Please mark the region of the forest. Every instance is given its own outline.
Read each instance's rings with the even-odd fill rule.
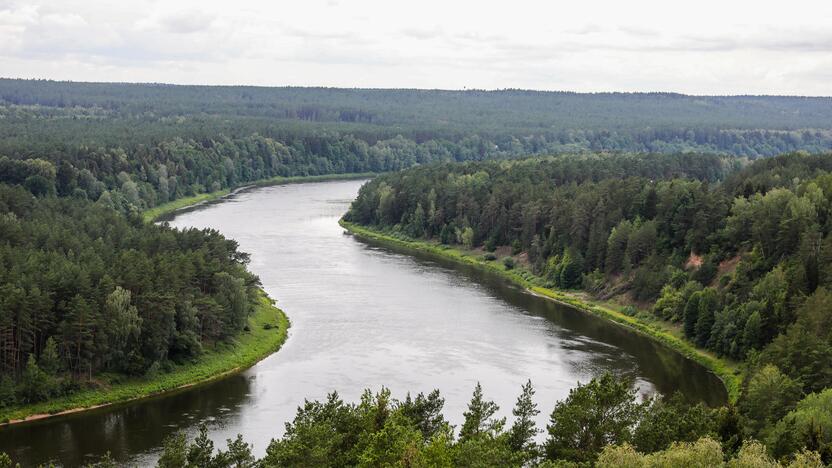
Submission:
[[[765,441],[774,453],[814,446],[819,430],[825,447],[832,442],[830,429],[797,430],[788,416],[804,398],[817,398],[832,385],[832,224],[832,156],[797,153],[749,163],[713,156],[595,155],[425,166],[379,177],[364,185],[345,218],[349,221],[412,238],[459,246],[495,262],[502,251],[506,268],[526,268],[551,288],[584,290],[601,299],[613,299],[628,304],[632,315],[645,314],[676,324],[690,342],[725,358],[743,362],[746,369],[738,410],[745,435]],[[813,425],[832,420],[828,407],[812,417]]]
[[[555,402],[546,428],[538,428],[534,419],[540,412],[532,382],[524,384],[511,412],[512,421],[496,416],[499,406],[486,397],[481,386],[476,385],[458,431],[447,422],[442,411],[444,401],[438,391],[397,400],[385,388],[375,394],[367,390],[357,404],[345,404],[335,392],[324,401],[306,402],[298,411],[294,420],[287,423],[284,436],[271,442],[263,459],[256,461],[246,451],[248,447],[241,437],[229,442],[229,451],[214,454],[209,440],[202,434],[186,445],[183,435],[174,435],[166,442],[158,467],[193,466],[367,466],[466,467],[504,466],[575,467],[588,466],[609,467],[632,466],[820,467],[832,456],[829,446],[801,450],[784,465],[768,454],[763,444],[744,438],[736,412],[727,408],[710,409],[702,405],[690,405],[678,397],[656,398],[640,401],[630,381],[606,374],[583,384],[578,384],[564,400]],[[809,420],[831,402],[832,392],[828,391],[803,401],[788,415],[805,429],[812,424]]]
[[[231,188],[271,177],[395,171],[423,163],[514,158],[533,155],[600,152],[692,152],[757,158],[799,150],[818,152],[832,149],[832,107],[828,98],[752,96],[720,97],[692,96],[664,93],[610,93],[588,94],[513,90],[493,91],[386,90],[180,86],[149,84],[76,83],[39,80],[0,79],[0,181],[19,184],[36,175],[28,184],[37,190],[108,203],[120,209],[146,209],[180,197]]]
[[[253,447],[240,435],[227,441],[227,449],[216,450],[204,424],[190,442],[184,433],[174,433],[165,440],[157,468],[243,468],[335,466],[480,467],[634,467],[821,468],[832,459],[832,446],[823,440],[824,431],[832,429],[828,413],[832,400],[832,389],[805,397],[777,423],[774,456],[758,441],[747,437],[735,408],[709,408],[701,404],[691,405],[678,396],[638,399],[632,382],[607,373],[572,389],[566,398],[555,403],[545,428],[538,427],[535,418],[541,413],[531,380],[524,384],[508,419],[498,416],[499,406],[487,398],[481,385],[477,383],[458,429],[449,423],[443,411],[444,399],[438,390],[397,399],[385,387],[376,393],[366,390],[358,403],[346,403],[334,392],[323,401],[307,401],[298,408],[294,421],[286,422],[284,436],[273,439],[260,460],[253,455]],[[101,468],[118,466],[107,457],[88,466]],[[11,467],[10,459],[0,456],[0,467]],[[803,433],[811,434],[806,445],[801,446]],[[777,461],[783,452],[791,455]]]
[[[0,409],[39,402],[135,376],[152,376],[167,370],[173,363],[188,363],[200,356],[203,350],[231,339],[244,328],[257,298],[259,279],[246,270],[248,256],[237,250],[237,243],[212,230],[179,230],[147,223],[137,214],[123,214],[106,205],[71,197],[37,196],[23,187],[0,184],[0,397]]]
[[[206,433],[189,442],[182,434],[168,440],[159,466],[315,466],[326,462],[338,465],[485,466],[497,460],[507,466],[657,466],[683,462],[737,466],[812,466],[832,462],[832,313],[832,155],[831,98],[745,96],[716,97],[655,93],[564,93],[521,91],[446,91],[223,87],[80,83],[0,79],[0,409],[41,402],[137,376],[150,377],[197,358],[207,349],[229,343],[244,330],[258,296],[259,279],[246,270],[248,258],[233,241],[212,230],[177,230],[143,221],[142,211],[183,197],[237,187],[276,177],[368,172],[387,173],[364,185],[345,219],[381,231],[462,248],[532,274],[552,288],[584,291],[600,299],[624,301],[633,315],[645,314],[675,325],[692,344],[743,365],[745,379],[737,406],[711,409],[670,397],[642,402],[631,393],[632,384],[605,376],[575,388],[566,400],[556,403],[546,430],[532,425],[538,411],[530,384],[523,388],[511,424],[495,417],[497,409],[477,387],[457,437],[443,416],[438,392],[397,401],[385,389],[351,405],[333,393],[325,402],[306,402],[259,462],[243,439],[231,440],[227,451],[215,451]]]

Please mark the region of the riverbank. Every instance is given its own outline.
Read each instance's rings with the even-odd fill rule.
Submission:
[[[527,270],[519,268],[508,269],[500,259],[488,261],[480,254],[465,251],[452,247],[430,242],[417,240],[371,229],[341,220],[338,224],[357,237],[396,248],[428,253],[490,271],[525,288],[532,293],[584,311],[619,324],[657,341],[699,364],[715,374],[723,382],[730,402],[737,402],[742,378],[741,372],[737,364],[721,358],[708,351],[697,348],[680,336],[678,328],[657,319],[649,319],[647,314],[628,315],[623,312],[623,306],[589,300],[573,292],[553,290],[544,286],[544,281]]]
[[[346,173],[344,174],[333,174],[313,176],[306,176],[284,177],[278,176],[271,178],[258,180],[233,189],[225,189],[177,199],[143,211],[142,216],[146,222],[151,222],[178,210],[219,199],[239,191],[255,187],[312,182],[362,179],[376,177],[378,173]]]
[[[262,290],[258,304],[248,322],[248,330],[238,335],[233,343],[219,346],[205,352],[196,363],[177,365],[170,371],[151,378],[134,378],[114,383],[105,388],[81,391],[68,396],[39,403],[0,410],[0,425],[7,425],[59,416],[152,397],[208,383],[229,375],[245,370],[276,351],[282,346],[288,335],[289,319]]]

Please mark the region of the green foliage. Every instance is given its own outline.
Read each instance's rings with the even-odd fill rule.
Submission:
[[[697,319],[694,327],[695,341],[699,346],[706,347],[709,343],[711,336],[712,330],[715,320],[715,315],[719,307],[719,299],[717,291],[712,288],[706,288],[699,293]]]
[[[186,456],[187,466],[198,467],[210,467],[214,466],[213,462],[214,458],[214,445],[208,435],[207,425],[203,422],[199,428],[199,433],[192,443],[188,446]]]
[[[437,435],[445,433],[449,428],[448,422],[444,418],[442,411],[444,404],[444,400],[440,395],[439,390],[434,390],[426,396],[422,393],[419,393],[414,400],[409,393],[406,398],[398,407],[402,414],[411,420],[422,433],[423,437],[426,441],[432,439]]]
[[[653,313],[660,319],[682,322],[683,335],[695,345],[731,359],[742,360],[760,351],[762,361],[776,364],[809,393],[832,385],[832,340],[827,332],[829,303],[820,292],[832,286],[832,239],[829,235],[832,210],[832,159],[827,155],[790,154],[740,167],[728,160],[700,155],[614,155],[577,155],[509,161],[432,165],[383,176],[365,185],[344,220],[383,230],[403,230],[401,222],[419,206],[434,205],[433,229],[425,231],[428,239],[438,236],[443,244],[464,243],[467,249],[484,239],[489,249],[507,245],[528,255],[531,273],[543,279],[534,285],[567,289],[582,287],[604,299],[624,295],[641,303],[655,302]],[[381,191],[397,194],[389,221],[372,215]],[[515,266],[525,282],[528,269]]]
[[[46,341],[42,352],[39,359],[39,367],[50,376],[54,376],[59,372],[61,364],[56,342],[53,337],[49,337]]]
[[[244,269],[249,257],[239,252],[236,243],[211,230],[176,231],[168,227],[143,223],[137,216],[126,216],[84,200],[57,198],[26,199],[25,190],[0,184],[0,208],[13,217],[14,230],[0,229],[0,319],[0,327],[9,332],[0,336],[0,346],[9,351],[0,358],[0,365],[20,380],[20,403],[41,402],[56,394],[57,383],[72,381],[83,383],[104,372],[143,376],[154,363],[164,368],[172,361],[185,362],[202,354],[202,343],[221,343],[241,332],[257,300],[257,278]]]
[[[766,365],[752,375],[739,403],[740,410],[749,422],[749,427],[754,434],[760,434],[764,429],[769,427],[791,410],[801,395],[801,390],[799,384],[780,372],[778,368],[772,365]]]
[[[505,423],[505,419],[495,419],[494,415],[499,410],[499,406],[495,403],[484,399],[481,386],[478,382],[473,393],[472,398],[468,405],[468,409],[463,415],[465,419],[459,434],[460,442],[465,442],[469,440],[474,439],[482,435],[494,437],[501,432]]]
[[[506,270],[491,263],[485,262],[478,256],[472,256],[465,252],[454,248],[425,241],[417,241],[387,234],[377,229],[370,229],[342,220],[338,223],[354,235],[393,248],[402,248],[408,250],[425,252],[490,272],[544,297],[552,299],[645,334],[714,372],[725,384],[730,401],[735,401],[738,395],[741,372],[732,362],[724,360],[696,348],[659,323],[645,319],[642,314],[632,317],[625,315],[616,307],[590,300],[576,294],[548,289],[549,283],[522,269]],[[702,287],[690,281],[682,288],[686,296]],[[549,262],[559,260],[556,256],[550,257]]]
[[[293,422],[287,423],[284,435],[281,439],[274,441],[268,446],[264,460],[267,466],[319,466],[331,463],[337,465],[356,464],[355,455],[347,452],[355,445],[360,434],[360,422],[354,406],[346,404],[333,392],[324,403],[307,401],[298,410]]]
[[[595,379],[584,385],[579,385],[571,390],[566,400],[557,403],[551,415],[551,421],[547,429],[548,437],[545,444],[546,455],[549,460],[564,459],[579,462],[592,462],[605,445],[629,442],[632,437],[632,431],[641,415],[643,407],[635,401],[635,391],[630,380],[617,377],[606,373],[599,379]]]
[[[408,466],[414,463],[418,458],[418,454],[423,441],[421,432],[416,429],[410,420],[400,412],[394,412],[384,422],[383,426],[378,430],[367,436],[363,442],[364,449],[358,458],[358,466]]]
[[[715,434],[716,430],[715,424],[717,418],[703,404],[693,405],[686,404],[681,395],[677,394],[669,398],[654,398],[645,409],[643,417],[633,433],[632,444],[639,452],[650,453],[666,449],[674,442],[694,442],[703,437]]]
[[[249,318],[250,330],[235,337],[235,344],[222,345],[209,349],[195,361],[173,365],[169,371],[161,373],[152,379],[141,377],[127,378],[120,376],[106,388],[76,388],[74,392],[61,396],[56,396],[45,402],[32,405],[14,406],[0,410],[0,420],[8,419],[13,420],[39,414],[54,414],[64,411],[141,398],[193,384],[209,381],[228,372],[247,368],[277,350],[286,339],[289,323],[284,314],[272,304],[263,292],[259,290],[254,314]],[[267,323],[273,325],[267,330],[262,326]]]
[[[832,388],[819,393],[812,393],[796,404],[796,408],[790,412],[776,424],[766,440],[775,456],[782,457],[798,452],[803,449],[819,452],[825,463],[832,463]]]
[[[359,403],[345,403],[334,392],[324,401],[305,401],[281,438],[273,439],[261,461],[251,457],[252,447],[240,436],[227,442],[227,451],[216,451],[204,424],[195,439],[188,443],[184,435],[174,435],[166,439],[158,467],[187,467],[368,466],[460,467],[523,466],[673,467],[680,466],[705,467],[822,467],[821,459],[829,443],[825,426],[832,424],[830,408],[831,391],[809,397],[777,425],[789,428],[776,434],[810,434],[795,444],[793,439],[785,440],[793,450],[777,456],[789,463],[784,465],[777,463],[762,444],[751,439],[741,443],[727,427],[725,408],[712,410],[700,405],[688,405],[678,396],[667,399],[655,398],[644,404],[639,403],[631,381],[619,381],[609,373],[574,389],[566,400],[557,403],[549,427],[545,461],[535,442],[534,418],[538,413],[531,381],[525,384],[513,410],[514,422],[507,432],[503,431],[504,420],[493,419],[498,407],[483,397],[480,384],[476,386],[459,438],[455,439],[441,411],[443,401],[438,391],[397,402],[386,388],[375,394],[366,389]]]
[[[797,319],[795,323],[789,326],[785,333],[780,334],[762,354],[761,361],[775,365],[786,372],[801,384],[804,392],[817,392],[832,385],[832,369],[829,364],[832,360],[832,314],[828,311],[832,310],[832,295],[826,287],[821,287],[814,292],[796,313]]]
[[[187,447],[187,440],[184,433],[174,433],[167,437],[163,444],[163,450],[157,463],[157,468],[179,468],[187,466],[188,459],[187,456],[189,451]]]
[[[633,468],[683,467],[704,468],[718,467],[737,468],[820,468],[824,466],[817,453],[806,451],[798,453],[788,463],[780,464],[767,454],[765,446],[753,440],[746,441],[736,455],[725,457],[719,442],[706,437],[693,442],[674,443],[669,449],[645,455],[638,452],[631,446],[627,444],[606,447],[600,455],[596,466],[600,468],[626,467]]]
[[[579,252],[572,250],[567,250],[564,254],[558,268],[560,273],[558,278],[557,285],[562,288],[567,289],[576,288],[582,285],[582,276],[584,265],[583,259]]]
[[[682,291],[667,283],[662,289],[660,294],[653,307],[653,313],[660,318],[666,320],[677,321],[684,317],[684,311],[687,300]]]
[[[34,355],[29,355],[27,363],[20,381],[20,395],[22,400],[27,403],[36,403],[48,399],[54,391],[54,383],[50,377],[39,368],[35,360]]]
[[[460,243],[468,249],[473,248],[474,244],[474,230],[470,227],[465,227],[458,235],[459,244]]]
[[[162,453],[157,463],[157,468],[252,468],[260,465],[252,454],[252,446],[244,441],[242,435],[238,434],[236,438],[227,440],[228,451],[215,451],[213,443],[208,435],[208,426],[203,422],[199,428],[199,434],[189,444],[184,434],[179,433],[171,435],[165,440]]]
[[[514,452],[524,454],[524,462],[532,460],[536,458],[538,454],[538,449],[534,439],[540,431],[536,426],[534,418],[540,413],[533,399],[535,393],[530,379],[522,388],[522,393],[518,398],[512,413],[515,419],[508,432],[508,446]]]
[[[723,466],[723,453],[719,442],[709,438],[704,438],[692,443],[688,442],[676,443],[666,450],[646,455],[639,453],[629,444],[606,446],[599,456],[596,466],[600,468],[625,467],[678,467],[707,468]]]
[[[217,135],[258,135],[279,139],[286,149],[274,152],[279,163],[287,165],[298,158],[306,171],[353,165],[368,159],[376,164],[388,163],[390,156],[407,155],[402,161],[423,163],[434,158],[464,160],[570,151],[715,152],[754,156],[771,155],[802,149],[814,152],[830,147],[828,101],[823,98],[750,96],[688,96],[664,93],[618,93],[588,94],[518,90],[481,91],[401,90],[178,86],[162,86],[147,84],[81,83],[5,79],[0,81],[0,114],[5,119],[0,152],[12,154],[24,143],[45,153],[59,141],[73,148],[121,148],[130,160],[149,155],[134,149],[142,143],[161,140],[163,148],[174,145],[177,138],[200,142],[188,151],[195,154],[220,145],[220,155],[237,164],[236,154],[214,140]],[[237,180],[241,174],[218,171],[216,182]],[[68,171],[60,178],[67,182],[80,177]],[[345,135],[354,138],[342,146],[336,143]],[[20,137],[38,134],[38,139]]]
[[[6,408],[14,406],[17,402],[17,398],[16,385],[14,379],[9,375],[3,375],[0,379],[0,408]]]

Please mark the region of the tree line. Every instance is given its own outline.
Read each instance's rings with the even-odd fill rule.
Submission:
[[[0,408],[37,402],[128,376],[143,376],[165,371],[174,363],[185,363],[198,357],[205,348],[228,340],[244,329],[256,299],[259,279],[246,270],[247,255],[237,251],[237,243],[212,230],[177,229],[145,223],[137,214],[122,214],[103,204],[71,197],[35,196],[23,187],[0,184],[0,374]],[[46,164],[34,164],[43,170]]]
[[[253,447],[240,435],[227,441],[226,448],[217,450],[204,423],[191,441],[181,432],[167,437],[156,466],[160,468],[205,467],[222,468],[350,466],[465,467],[663,467],[670,466],[798,468],[820,468],[832,460],[832,445],[824,437],[832,428],[832,419],[818,417],[832,406],[832,390],[811,394],[777,422],[778,434],[767,441],[773,450],[747,434],[734,407],[711,408],[686,402],[681,396],[643,398],[637,395],[632,382],[607,373],[571,389],[568,396],[554,405],[545,428],[538,427],[536,420],[540,412],[531,381],[524,384],[508,419],[499,415],[500,407],[486,397],[481,386],[477,383],[459,428],[450,424],[443,413],[444,399],[438,391],[395,399],[387,388],[375,393],[367,389],[357,403],[345,403],[335,391],[323,401],[305,401],[292,421],[286,422],[283,436],[273,439],[259,460],[253,454]],[[108,458],[91,466],[117,466],[116,462]],[[11,466],[11,459],[0,456],[0,466]]]
[[[611,93],[591,94],[536,92],[516,90],[483,91],[360,90],[354,89],[222,87],[87,83],[0,79],[0,154],[15,162],[48,161],[56,170],[54,189],[60,195],[110,200],[115,204],[147,208],[179,197],[226,188],[269,177],[393,171],[430,162],[500,159],[549,154],[600,152],[691,152],[735,155],[753,158],[800,150],[818,152],[832,149],[832,116],[829,98],[747,96],[731,97],[696,97],[663,93]],[[40,191],[52,187],[40,182]]]
[[[832,155],[790,154],[741,166],[736,160],[691,155],[558,157],[512,161],[433,165],[387,175],[365,184],[346,216],[347,220],[401,235],[461,246],[495,260],[501,252],[507,268],[526,268],[549,287],[586,290],[601,298],[613,298],[648,309],[626,308],[627,312],[678,324],[688,341],[728,358],[743,361],[748,369],[739,406],[746,430],[763,440],[778,431],[776,422],[795,407],[803,396],[832,387],[832,223]]]
[[[145,209],[181,197],[228,188],[271,177],[395,171],[425,163],[510,159],[535,155],[606,152],[727,154],[751,158],[801,150],[816,152],[832,149],[832,115],[828,98],[746,96],[736,97],[695,97],[663,93],[611,93],[591,94],[536,92],[518,90],[480,91],[361,90],[353,89],[222,87],[87,83],[0,79],[0,183],[25,184],[31,191],[101,201],[123,211]]]
[[[183,467],[374,466],[449,467],[526,466],[548,467],[693,466],[711,466],[822,467],[832,459],[832,444],[822,443],[809,449],[778,445],[778,452],[769,456],[764,445],[743,433],[736,410],[728,408],[708,408],[701,404],[691,405],[678,396],[641,399],[630,381],[608,373],[572,388],[567,397],[555,404],[545,428],[539,428],[535,420],[540,412],[532,382],[524,384],[511,412],[512,422],[498,416],[499,406],[485,396],[482,387],[477,383],[458,429],[449,424],[443,413],[444,400],[438,390],[396,400],[386,388],[374,394],[367,389],[358,403],[346,403],[334,392],[324,401],[307,401],[299,408],[293,421],[286,423],[284,434],[270,443],[263,458],[257,460],[251,454],[252,447],[240,436],[228,442],[227,450],[215,451],[204,425],[198,436],[189,443],[181,433],[168,438],[157,466],[161,468]],[[808,418],[832,401],[832,390],[806,398],[785,419],[802,421],[799,430],[810,432],[832,429],[826,420],[821,428],[813,428]]]

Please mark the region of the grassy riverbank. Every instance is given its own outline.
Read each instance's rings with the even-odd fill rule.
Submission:
[[[219,191],[204,193],[188,197],[180,198],[154,207],[146,210],[142,214],[145,221],[150,222],[154,221],[160,217],[190,206],[215,200],[226,196],[233,192],[231,189],[224,189]],[[255,181],[236,188],[235,190],[239,190],[244,188],[277,185],[297,183],[360,179],[376,177],[378,174],[374,173],[348,173],[344,174],[333,174],[313,176],[279,177],[281,176]]]
[[[279,349],[287,338],[289,321],[285,314],[262,292],[254,312],[249,319],[249,330],[242,333],[231,343],[209,349],[195,362],[175,366],[172,370],[152,377],[120,380],[104,383],[97,389],[80,391],[65,397],[53,399],[46,402],[0,410],[0,421],[5,424],[45,418],[50,416],[72,413],[88,409],[155,396],[164,393],[206,383],[246,369]]]
[[[341,220],[341,226],[358,237],[395,247],[433,254],[494,272],[536,294],[571,306],[609,320],[643,334],[667,346],[708,369],[719,377],[725,386],[730,401],[735,403],[739,393],[742,376],[737,364],[721,358],[708,351],[697,348],[682,337],[678,329],[671,324],[652,317],[646,313],[640,313],[633,316],[624,313],[624,307],[613,303],[602,303],[590,300],[576,293],[565,291],[558,291],[545,287],[544,281],[527,270],[520,267],[509,269],[499,260],[486,260],[481,254],[426,241],[415,240],[396,234],[377,231]]]

